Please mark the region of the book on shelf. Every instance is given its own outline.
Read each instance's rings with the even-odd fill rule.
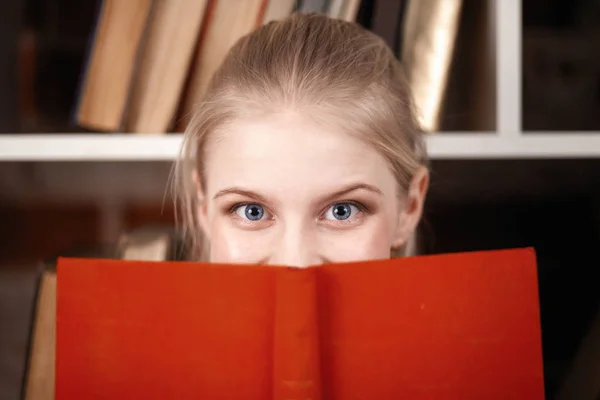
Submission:
[[[22,393],[23,400],[51,400],[55,399],[56,325],[57,273],[56,268],[58,256],[39,262],[40,267],[37,276],[35,299],[35,308],[31,326],[31,331],[27,355],[27,362]],[[171,227],[167,225],[151,225],[147,224],[125,232],[121,234],[116,244],[78,247],[61,253],[61,256],[96,259],[112,259],[155,261],[179,260],[182,254],[182,241],[179,234]]]
[[[91,43],[76,105],[76,124],[88,129],[110,132],[154,133],[181,132],[188,125],[195,107],[201,100],[213,75],[237,40],[266,23],[283,18],[293,12],[315,12],[367,26],[384,39],[406,66],[408,82],[413,91],[421,125],[427,132],[440,129],[440,117],[453,55],[463,0],[436,0],[385,2],[350,0],[203,0],[190,2],[183,0],[133,0],[129,2],[102,0],[95,28],[90,39]]]
[[[143,39],[153,0],[103,0],[100,7],[79,91],[80,92],[75,111],[75,119],[78,124],[90,129],[102,131],[116,131],[121,128],[138,55],[139,44]]]
[[[295,11],[318,12],[336,18],[355,21],[361,0],[201,0],[197,1],[175,0],[135,0],[124,2],[113,0],[99,0],[96,24],[92,32],[74,111],[74,120],[77,125],[89,130],[106,132],[165,133],[171,130],[183,131],[189,122],[195,106],[201,99],[211,78],[235,42],[243,36],[266,23],[284,18]]]
[[[245,399],[429,399],[433,398],[544,399],[544,384],[536,256],[532,248],[525,248],[409,257],[297,268],[255,265],[232,265],[189,262],[159,262],[66,258],[59,259],[56,328],[56,396],[57,400],[84,399],[176,398]]]
[[[188,125],[195,108],[204,94],[213,75],[222,63],[231,47],[243,36],[262,25],[267,0],[210,0],[192,63],[188,74],[185,91],[182,97],[178,114],[176,131],[182,131]]]
[[[55,378],[56,316],[56,301],[57,285],[56,266],[57,256],[39,262],[36,282],[35,304],[32,318],[24,381],[21,398],[25,400],[54,400]],[[118,252],[115,246],[95,245],[74,248],[60,254],[81,257],[108,258],[113,259],[118,257]]]
[[[265,10],[263,18],[263,23],[267,24],[267,23],[280,20],[290,15],[294,10],[297,0],[286,0],[272,1],[272,0],[268,2]]]
[[[196,45],[197,38],[206,7],[207,0],[154,0],[137,63],[136,73],[131,85],[129,100],[126,108],[124,128],[126,132],[139,133],[165,133],[171,127]]]
[[[444,96],[446,92],[458,29],[461,10],[463,6],[463,0],[411,0],[406,6],[400,31],[401,39],[401,51],[399,56],[405,67],[408,84],[411,88],[418,113],[418,123],[427,132],[435,132],[439,130]]]
[[[351,22],[355,22],[358,14],[361,3],[361,0],[345,0],[342,6],[341,12],[338,18],[347,21]]]
[[[327,12],[328,5],[326,0],[303,0],[299,5],[298,11],[304,13],[323,13]]]
[[[55,371],[56,315],[56,294],[57,286],[56,271],[53,265],[42,263],[37,288],[35,303],[35,312],[33,318],[26,372],[22,396],[26,400],[54,400],[55,378]]]
[[[339,19],[352,22],[357,22],[357,18],[359,13],[359,9],[362,2],[372,2],[372,0],[325,0],[321,13],[335,19]],[[302,5],[304,3],[298,2]]]
[[[117,244],[119,251],[119,258],[125,260],[165,261],[168,260],[180,260],[187,257],[185,249],[183,236],[175,227],[168,224],[153,224],[147,223],[130,230],[121,234]]]

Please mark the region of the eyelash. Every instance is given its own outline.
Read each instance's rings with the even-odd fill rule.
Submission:
[[[320,212],[319,220],[331,225],[343,225],[352,224],[361,214],[365,214],[369,212],[369,208],[365,205],[359,202],[352,200],[341,200],[330,204]],[[330,210],[333,206],[339,204],[347,204],[355,206],[358,210],[360,214],[352,216],[345,220],[327,220],[323,217],[326,212]],[[254,204],[259,205],[268,213],[272,215],[273,213],[269,211],[267,207],[257,202],[244,202],[240,203],[236,203],[227,208],[227,214],[247,224],[252,225],[266,220],[253,221],[241,218],[235,214],[237,210],[242,207]]]

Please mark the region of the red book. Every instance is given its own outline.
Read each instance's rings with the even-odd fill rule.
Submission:
[[[543,368],[536,260],[532,248],[473,252],[299,268],[178,262],[144,262],[62,258],[58,262],[56,372],[56,399],[275,399],[279,400],[394,399],[544,399]]]

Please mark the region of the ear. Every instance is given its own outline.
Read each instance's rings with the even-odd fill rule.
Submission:
[[[416,229],[422,216],[423,208],[429,185],[429,170],[422,165],[416,172],[411,180],[406,198],[402,205],[400,210],[397,228],[392,242],[394,248],[398,248],[404,245]]]
[[[198,223],[201,229],[204,236],[207,240],[210,240],[210,231],[208,228],[207,203],[204,190],[201,183],[199,175],[197,169],[193,169],[192,178],[194,183],[197,200],[197,206],[198,204],[197,213]]]

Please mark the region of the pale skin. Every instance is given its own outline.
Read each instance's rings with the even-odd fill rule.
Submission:
[[[210,244],[210,261],[216,263],[241,263],[304,267],[326,263],[338,263],[390,258],[390,249],[403,245],[419,222],[428,185],[428,173],[425,167],[416,172],[406,196],[399,197],[397,182],[385,159],[372,147],[340,130],[322,127],[294,111],[283,111],[267,118],[239,120],[227,125],[209,141],[204,161],[206,187],[198,187],[200,224]]]

